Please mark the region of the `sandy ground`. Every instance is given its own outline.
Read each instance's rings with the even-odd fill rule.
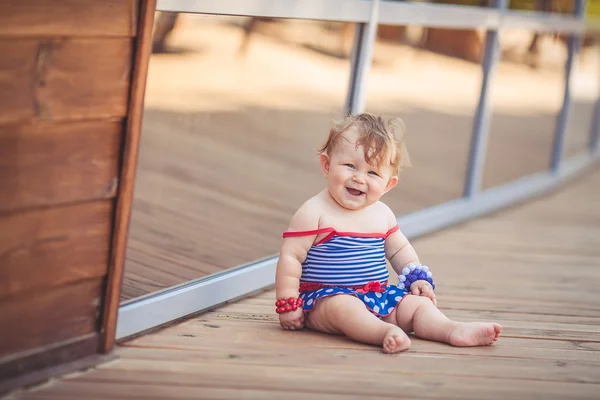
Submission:
[[[315,151],[326,135],[331,119],[340,117],[349,80],[349,61],[343,54],[340,36],[309,20],[264,25],[252,38],[246,53],[240,54],[242,31],[236,24],[241,19],[228,17],[185,16],[170,40],[170,53],[151,56],[140,157],[126,268],[123,298],[130,298],[277,253],[280,235],[296,208],[323,186],[317,168]],[[407,126],[407,140],[414,166],[401,175],[401,186],[384,199],[399,216],[462,196],[474,114],[480,91],[481,66],[398,44],[378,42],[367,84],[367,111],[402,117]],[[565,47],[546,38],[538,70],[522,63],[528,32],[508,31],[502,37],[503,61],[498,65],[492,88],[493,115],[491,119],[489,147],[483,185],[488,188],[543,169],[548,165],[555,121],[562,102]],[[585,149],[594,101],[598,92],[598,50],[586,50],[571,81],[573,101],[565,156]]]

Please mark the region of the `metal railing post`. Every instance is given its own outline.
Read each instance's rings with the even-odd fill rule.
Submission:
[[[472,197],[480,190],[487,150],[487,145],[489,134],[491,112],[490,85],[495,73],[496,66],[499,60],[500,47],[499,40],[499,30],[489,30],[486,35],[486,41],[484,57],[482,64],[483,74],[479,102],[474,121],[471,146],[470,151],[464,193],[464,197]],[[502,12],[507,9],[508,0],[495,0],[494,7]]]
[[[589,148],[591,153],[594,154],[599,151],[600,133],[600,68],[595,72],[597,73],[596,77],[599,88],[597,95],[598,96],[596,102],[594,109],[590,131],[590,135]],[[599,57],[600,55],[600,49],[598,49]]]
[[[559,170],[565,145],[566,130],[571,106],[571,87],[570,83],[573,67],[579,48],[581,37],[577,34],[570,34],[568,42],[568,55],[565,66],[565,73],[564,77],[565,81],[563,102],[561,110],[557,119],[552,151],[550,166],[551,171],[556,174]],[[586,0],[576,0],[574,14],[579,19],[584,19],[585,6]]]
[[[365,107],[366,97],[366,81],[373,57],[373,51],[376,39],[379,10],[379,0],[372,0],[372,4],[371,11],[368,23],[356,23],[355,28],[354,37],[351,60],[351,67],[348,91],[344,108],[345,115],[359,113],[363,111]]]

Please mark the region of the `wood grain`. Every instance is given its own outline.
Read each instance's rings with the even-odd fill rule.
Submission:
[[[108,200],[16,213],[0,213],[0,301],[11,302],[14,296],[21,293],[34,299],[40,291],[53,287],[91,278],[99,278],[107,274],[113,211],[113,202]],[[41,306],[41,302],[30,305]],[[20,321],[28,320],[24,317]]]
[[[119,361],[37,391],[23,393],[15,399],[134,398],[138,396],[149,399],[230,398],[278,399],[285,398],[339,398],[518,399],[595,399],[600,388],[600,298],[596,295],[600,281],[600,212],[596,188],[600,186],[600,168],[596,167],[587,174],[544,198],[419,239],[413,243],[422,259],[434,264],[439,306],[447,314],[457,321],[497,321],[504,326],[499,342],[489,347],[461,348],[414,338],[409,352],[390,356],[382,354],[380,347],[361,344],[341,337],[304,330],[299,332],[283,331],[273,310],[274,292],[270,291],[221,307],[178,324],[124,343],[118,349]]]
[[[114,205],[123,152],[124,119],[127,115],[132,70],[133,44],[137,33],[139,0],[57,0],[49,2],[41,0],[0,1],[0,158],[0,378],[19,375],[18,382],[30,382],[23,374],[35,371],[30,377],[48,377],[51,366],[99,352],[102,304],[106,284],[115,211]]]
[[[0,324],[3,328],[0,332],[0,359],[4,356],[14,357],[15,353],[40,347],[94,332],[98,329],[98,316],[104,281],[101,277],[46,289],[0,300]]]
[[[52,368],[60,364],[64,364],[88,356],[97,352],[99,340],[99,333],[91,333],[57,343],[14,355],[0,360],[0,395],[12,389],[24,386],[31,382],[36,383],[57,374],[52,372]],[[29,373],[32,371],[37,371],[32,374]]]
[[[34,113],[34,90],[36,83],[36,62],[40,44],[39,40],[6,40],[0,39],[0,73],[0,109],[3,111],[0,114],[0,123],[18,120],[25,120],[33,117]]]
[[[45,42],[42,52],[38,58],[39,82],[36,98],[40,119],[77,119],[121,117],[125,115],[127,108],[127,100],[131,70],[132,41],[128,38],[119,38],[115,39],[74,39],[54,40]]]
[[[93,121],[70,123],[44,123],[5,125],[0,125],[0,179],[3,183],[3,188],[0,194],[0,212],[40,206],[49,206],[75,202],[115,197],[116,191],[121,147],[122,125],[120,121]]]
[[[43,0],[3,0],[0,4],[0,36],[36,36],[79,36],[134,36],[136,32],[136,0],[104,0],[100,2],[93,0],[54,0],[50,2]]]
[[[18,397],[19,398],[52,400],[75,399],[82,398],[100,400],[116,398],[128,400],[133,399],[194,399],[198,398],[230,400],[235,399],[261,400],[274,399],[304,400],[309,397],[330,400],[350,400],[404,398],[429,398],[452,399],[447,393],[462,393],[461,399],[477,399],[504,398],[500,395],[494,396],[498,389],[498,383],[493,379],[457,379],[455,383],[441,384],[435,377],[425,377],[426,384],[414,384],[389,375],[385,377],[393,379],[393,386],[383,394],[379,391],[371,392],[363,389],[353,393],[346,391],[342,394],[329,389],[311,388],[310,383],[298,390],[290,391],[282,383],[277,385],[282,389],[263,389],[251,384],[233,385],[230,389],[216,384],[186,381],[182,379],[176,384],[167,383],[160,381],[150,385],[127,382],[114,382],[111,386],[101,382],[68,381],[50,393],[47,390]],[[577,384],[534,382],[520,382],[511,390],[507,388],[503,391],[512,395],[511,399],[531,399],[537,396],[552,399],[560,399],[571,398],[573,390],[577,388]],[[576,398],[580,399],[585,398],[594,399],[593,391],[598,387],[583,388],[586,396],[579,392]],[[303,372],[292,369],[284,369],[283,373],[293,374]],[[462,389],[467,386],[473,389],[471,393],[465,393]],[[524,391],[521,395],[513,395],[518,388]],[[290,378],[278,374],[279,379],[286,381]],[[378,382],[369,382],[368,386],[379,386]],[[348,378],[337,374],[332,379]],[[253,373],[260,376],[260,372],[257,368]],[[271,372],[271,369],[263,371],[263,375]],[[490,386],[490,390],[486,390],[486,385]]]
[[[22,39],[0,39],[0,54],[4,54],[0,62],[0,108],[11,111],[0,113],[0,124],[33,120],[51,121],[123,117],[126,113],[131,65],[132,43],[130,38],[81,39],[77,38]]]
[[[124,268],[124,262],[127,243],[138,157],[147,73],[151,49],[152,31],[156,1],[152,0],[140,1],[140,24],[135,49],[134,70],[129,101],[128,115],[126,125],[119,190],[116,206],[115,221],[115,228],[113,234],[107,285],[104,300],[103,314],[101,318],[103,336],[100,350],[105,353],[112,351],[115,341],[117,319],[120,302]]]

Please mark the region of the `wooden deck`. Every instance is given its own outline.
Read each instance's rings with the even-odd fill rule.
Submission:
[[[170,42],[176,52],[151,57],[142,137],[122,297],[129,299],[275,254],[291,216],[306,199],[323,188],[315,151],[325,138],[332,117],[340,115],[348,82],[349,61],[307,49],[310,41],[335,48],[339,38],[316,30],[314,22],[296,21],[269,25],[274,33],[254,35],[245,58],[238,55],[242,29],[209,17],[186,16]],[[399,45],[377,43],[367,91],[367,111],[403,117],[408,129],[407,140],[414,167],[402,173],[399,186],[384,199],[399,216],[462,196],[474,114],[480,89],[481,66]],[[562,101],[564,48],[558,47],[558,62],[543,64],[539,70],[506,60],[500,64],[494,82],[491,134],[483,184],[486,189],[547,168],[556,118]],[[577,67],[573,87],[573,118],[568,122],[567,155],[585,148],[597,88],[595,76],[599,63],[593,51]],[[516,43],[528,43],[526,37],[503,46],[512,49]]]
[[[483,348],[457,348],[415,339],[410,352],[386,356],[376,347],[357,344],[340,337],[328,336],[308,331],[292,332],[280,330],[273,309],[274,293],[270,291],[211,311],[182,323],[125,343],[116,350],[119,359],[90,371],[31,390],[13,394],[13,399],[30,400],[71,399],[307,399],[379,399],[390,398],[485,399],[598,399],[600,395],[600,235],[600,167],[596,166],[583,175],[547,197],[422,238],[414,243],[421,259],[435,270],[439,305],[450,317],[459,320],[493,320],[504,324],[503,335],[494,346]]]

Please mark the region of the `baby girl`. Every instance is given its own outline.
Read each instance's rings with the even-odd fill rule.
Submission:
[[[379,198],[396,186],[400,169],[409,163],[408,156],[403,139],[402,125],[399,120],[386,120],[370,114],[361,114],[347,117],[331,129],[327,141],[320,151],[320,165],[328,187],[304,203],[294,215],[285,233],[276,272],[276,309],[283,329],[296,330],[306,326],[311,329],[332,334],[341,334],[360,342],[382,346],[384,353],[394,353],[409,349],[411,342],[406,333],[412,332],[419,338],[448,343],[454,346],[475,346],[490,345],[497,340],[502,328],[498,323],[458,322],[448,319],[437,307],[432,271],[421,263],[413,247],[399,229],[395,215]],[[389,273],[386,267],[386,258],[399,277],[399,285],[388,285]]]

